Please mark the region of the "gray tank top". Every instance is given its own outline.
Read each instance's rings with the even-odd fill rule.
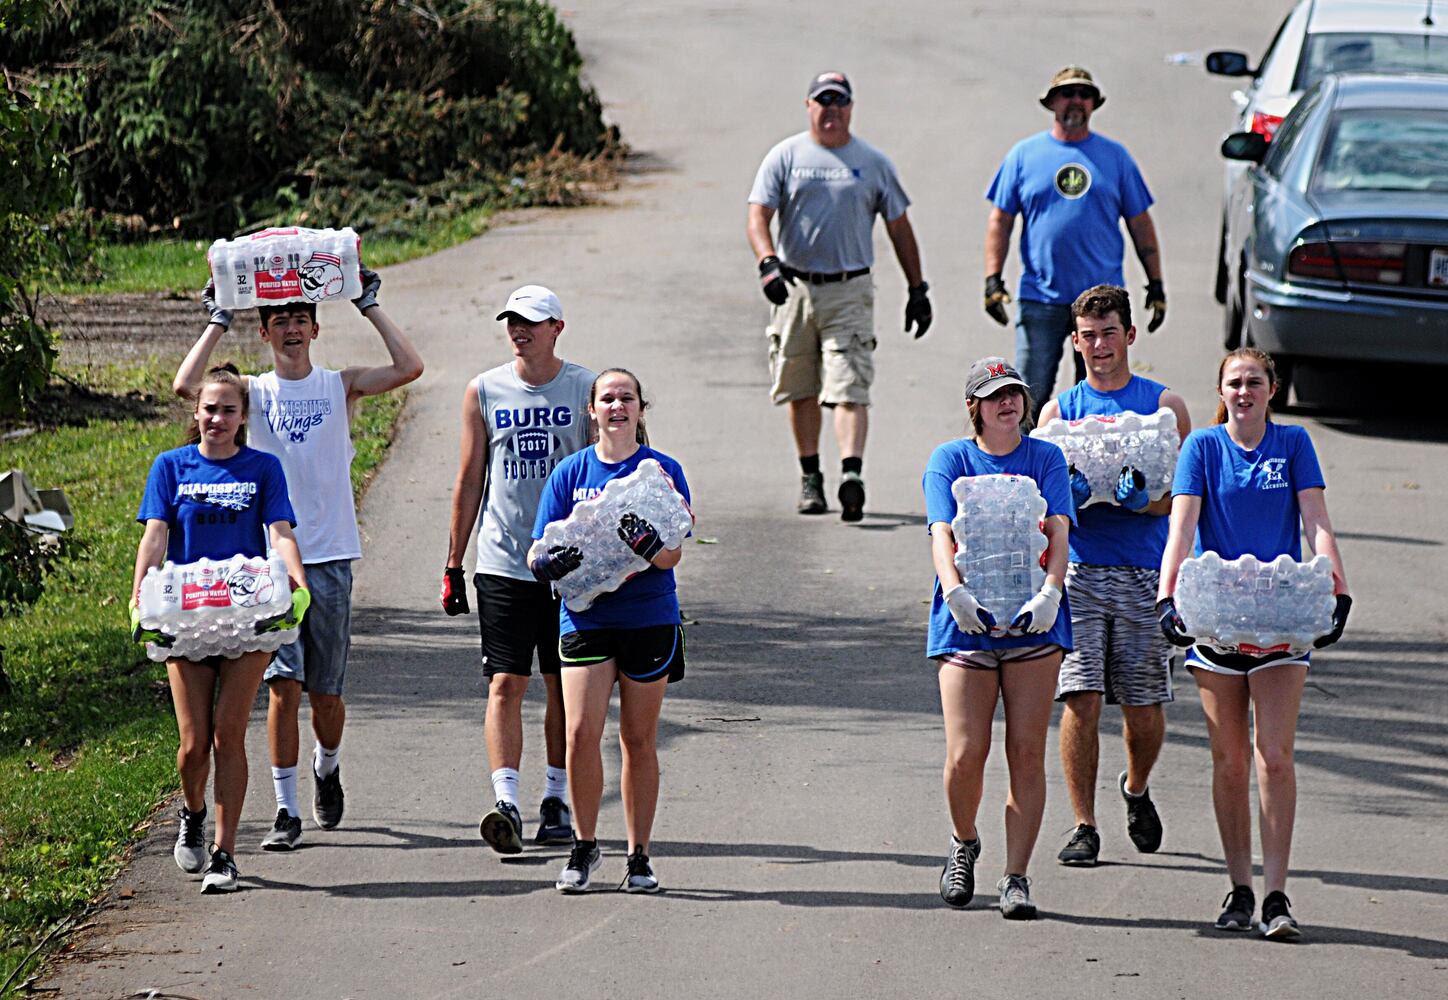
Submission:
[[[562,459],[586,446],[589,433],[587,402],[595,373],[566,361],[557,376],[545,385],[533,386],[520,379],[511,362],[483,373],[478,380],[479,401],[488,436],[488,462],[476,540],[476,569],[479,573],[531,580],[526,560],[541,494],[549,473]]]

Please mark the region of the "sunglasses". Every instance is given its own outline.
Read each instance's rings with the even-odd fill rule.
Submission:
[[[823,92],[814,98],[817,103],[824,107],[838,106],[843,107],[850,105],[853,98],[838,91],[829,90]]]
[[[1055,93],[1068,99],[1090,99],[1094,100],[1098,95],[1098,91],[1093,88],[1085,86],[1065,86],[1056,88]]]

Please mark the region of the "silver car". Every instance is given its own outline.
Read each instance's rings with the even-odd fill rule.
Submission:
[[[1303,96],[1269,142],[1258,132],[1236,132],[1223,141],[1222,155],[1249,165],[1229,199],[1227,221],[1227,346],[1256,345],[1272,354],[1285,384],[1275,402],[1284,403],[1294,362],[1308,358],[1448,365],[1448,76],[1345,75],[1328,77]]]
[[[1287,14],[1255,69],[1246,53],[1225,50],[1208,53],[1205,62],[1207,71],[1218,75],[1251,78],[1247,85],[1231,94],[1236,110],[1232,132],[1257,131],[1269,140],[1304,92],[1328,74],[1347,72],[1397,73],[1412,72],[1448,72],[1448,3],[1438,0],[1438,13],[1430,0],[1300,0]],[[1227,162],[1223,192],[1223,207],[1242,172],[1241,163]],[[1219,302],[1225,302],[1227,270],[1220,254],[1215,293]],[[1225,250],[1224,237],[1218,249]]]

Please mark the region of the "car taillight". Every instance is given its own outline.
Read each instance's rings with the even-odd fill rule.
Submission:
[[[1336,242],[1318,241],[1302,243],[1290,252],[1287,270],[1290,274],[1301,277],[1318,278],[1351,282],[1399,285],[1403,284],[1406,265],[1406,243]]]
[[[1283,120],[1282,116],[1270,115],[1260,112],[1254,112],[1249,131],[1263,135],[1270,142]]]

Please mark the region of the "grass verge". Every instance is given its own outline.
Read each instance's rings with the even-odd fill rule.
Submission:
[[[0,696],[0,982],[17,991],[46,952],[46,938],[75,918],[120,871],[128,848],[147,831],[156,808],[179,787],[174,763],[177,739],[163,665],[152,664],[127,637],[124,610],[140,531],[133,518],[153,455],[180,442],[184,410],[166,403],[150,417],[94,417],[87,426],[46,429],[5,444],[5,465],[24,469],[37,486],[63,488],[76,516],[75,536],[86,546],[85,555],[48,578],[45,596],[22,617],[0,618],[0,647],[13,688]],[[382,461],[404,398],[401,392],[361,400],[352,429],[357,451],[353,466],[353,488],[360,493]],[[108,392],[143,390],[165,400],[178,356],[134,368],[110,368],[89,376]]]

